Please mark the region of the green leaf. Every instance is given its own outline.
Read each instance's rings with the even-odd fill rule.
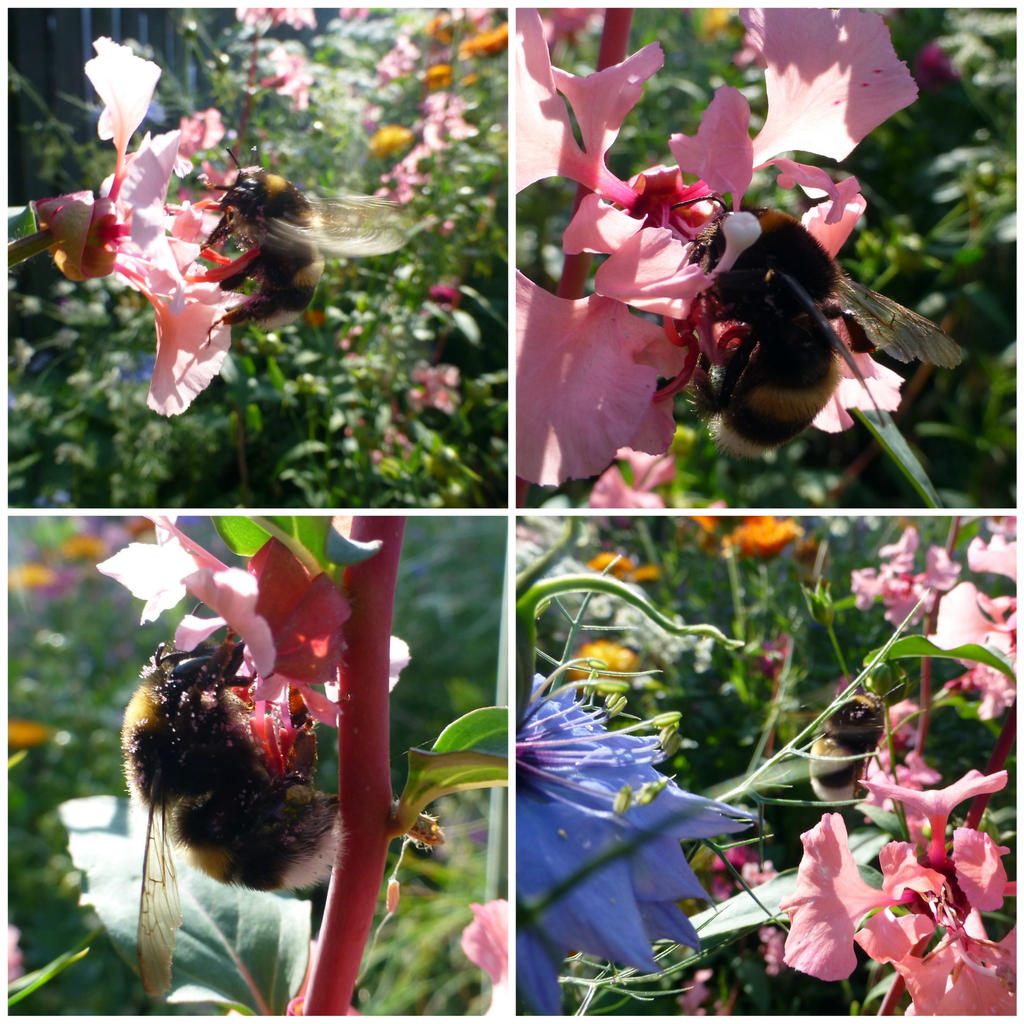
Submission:
[[[232,551],[245,557],[251,557],[264,545],[271,535],[267,530],[259,526],[250,516],[214,516],[213,520],[218,533]]]
[[[210,1002],[249,1009],[252,1013],[282,1015],[302,984],[308,963],[310,933],[310,904],[285,894],[261,892],[220,884],[177,859],[176,867],[184,921],[177,934],[170,1002]],[[94,906],[119,954],[135,967],[145,823],[140,814],[129,812],[129,802],[109,795],[68,801],[60,806],[60,816],[69,834],[69,850],[76,867],[85,874],[81,902]]]
[[[463,790],[508,785],[508,708],[492,707],[475,710],[452,723],[442,732],[431,751],[412,749],[409,753],[409,773],[396,813],[396,833],[401,834],[411,827],[420,811],[434,800],[446,794]]]
[[[26,998],[73,964],[88,955],[90,948],[88,945],[81,949],[64,953],[58,956],[45,966],[21,976],[9,983],[8,1007],[12,1006]],[[99,930],[94,934],[102,934]]]
[[[431,750],[436,754],[469,749],[507,758],[508,746],[508,718],[507,707],[489,707],[474,710],[451,723],[442,731]]]
[[[978,644],[967,644],[949,649],[940,648],[922,635],[902,637],[891,645],[888,652],[888,658],[911,658],[934,657],[978,662],[999,671],[1012,680],[1016,679],[1014,668],[997,652]],[[877,652],[873,652],[865,661],[873,659]]]
[[[941,508],[942,504],[934,488],[920,463],[911,451],[905,440],[889,416],[876,410],[865,410],[852,410],[871,432],[882,447],[886,451],[929,507]]]
[[[358,564],[367,560],[379,551],[382,543],[379,539],[368,542],[354,542],[332,527],[326,536],[325,545],[325,553],[328,560],[333,564],[347,566]]]

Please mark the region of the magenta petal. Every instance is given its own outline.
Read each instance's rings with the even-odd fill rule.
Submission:
[[[556,298],[517,273],[517,472],[522,478],[550,486],[571,478],[587,478],[603,472],[620,448],[631,443],[651,404],[659,375],[655,366],[657,347],[670,348],[660,327],[631,315],[623,304],[597,296],[573,301]]]

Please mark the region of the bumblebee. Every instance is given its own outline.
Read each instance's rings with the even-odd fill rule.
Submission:
[[[918,359],[944,367],[956,366],[963,356],[957,343],[932,322],[896,303],[851,281],[799,221],[783,212],[761,209],[755,211],[761,231],[756,241],[742,252],[732,267],[719,274],[698,305],[702,324],[730,325],[724,340],[729,346],[722,365],[711,365],[704,357],[692,381],[697,409],[707,420],[720,450],[736,456],[758,456],[789,442],[806,429],[831,398],[842,377],[839,359],[843,357],[860,377],[847,348],[835,333],[840,324],[855,354],[883,350],[903,361]],[[694,242],[689,260],[710,274],[725,253],[724,209]]]
[[[287,715],[274,744],[258,741],[251,724],[254,706],[247,695],[251,680],[242,674],[243,644],[229,639],[218,647],[203,646],[189,653],[161,647],[143,670],[142,683],[126,709],[121,737],[126,779],[132,795],[148,813],[138,928],[138,956],[143,983],[148,993],[159,996],[170,987],[175,932],[182,920],[172,848],[179,850],[192,865],[219,881],[260,890],[304,887],[326,874],[334,862],[341,836],[337,798],[314,790],[312,779],[316,758],[316,740],[311,718],[297,690],[291,690]]]
[[[310,196],[284,177],[256,165],[239,168],[234,182],[217,205],[223,215],[205,243],[215,254],[230,238],[244,255],[205,275],[205,280],[217,280],[223,290],[240,291],[249,281],[257,287],[240,305],[233,307],[213,325],[241,326],[253,323],[268,329],[285,325],[298,317],[308,306],[323,272],[325,256],[358,257],[388,253],[401,247],[406,240],[400,207],[382,198],[352,194],[328,200]]]
[[[832,802],[853,799],[857,780],[864,770],[864,759],[873,752],[885,731],[885,705],[877,695],[857,694],[840,706],[824,724],[825,735],[816,740],[811,748],[810,773],[812,788],[819,799]]]

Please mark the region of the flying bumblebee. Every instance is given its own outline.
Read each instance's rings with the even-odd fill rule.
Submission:
[[[839,359],[843,357],[860,377],[847,347],[835,333],[840,326],[855,354],[883,350],[903,361],[918,359],[944,367],[956,366],[963,356],[957,343],[932,322],[896,303],[851,281],[800,221],[782,212],[760,209],[753,212],[762,231],[756,241],[743,251],[731,268],[724,270],[698,304],[700,315],[697,327],[727,325],[723,341],[730,346],[721,365],[713,365],[703,356],[691,385],[698,410],[707,420],[720,450],[736,456],[758,456],[789,442],[806,429],[831,398],[842,377]],[[690,260],[707,273],[713,271],[727,248],[723,225],[728,214],[720,197],[714,197],[723,207],[692,245]]]
[[[231,239],[244,255],[206,274],[203,279],[218,281],[223,290],[240,292],[247,281],[255,283],[255,290],[240,304],[232,308],[213,325],[241,326],[252,323],[269,329],[285,325],[299,316],[311,301],[323,271],[325,256],[361,257],[392,252],[405,244],[404,218],[399,205],[382,198],[351,194],[331,199],[318,198],[303,192],[291,181],[258,165],[241,167],[232,152],[238,170],[234,183],[228,188],[217,207],[223,215],[205,243],[219,263],[218,248]]]
[[[297,690],[291,689],[287,715],[272,751],[256,739],[250,723],[254,706],[249,697],[250,678],[239,674],[243,659],[243,643],[229,640],[217,647],[203,646],[189,653],[161,647],[143,670],[143,681],[125,711],[122,735],[126,780],[133,796],[148,812],[138,927],[138,959],[145,989],[156,996],[170,988],[175,932],[182,920],[172,846],[178,849],[192,865],[219,881],[261,890],[303,887],[328,873],[342,839],[337,798],[314,790],[312,779],[316,758],[316,740],[309,713]]]
[[[820,800],[833,802],[852,799],[855,793],[856,783],[865,770],[865,758],[874,751],[883,735],[885,726],[885,705],[878,696],[871,694],[856,694],[840,706],[824,723],[824,735],[815,741],[810,750],[810,776],[812,787]]]

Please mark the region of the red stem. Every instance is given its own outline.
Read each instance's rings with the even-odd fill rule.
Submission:
[[[342,671],[342,712],[339,729],[339,800],[345,840],[331,879],[322,927],[304,1009],[306,1015],[347,1014],[386,867],[392,797],[389,760],[389,689],[390,643],[394,595],[405,517],[356,516],[352,522],[352,541],[382,540],[382,547],[374,557],[345,571],[345,586],[352,605],[352,617],[344,624],[345,648]]]

